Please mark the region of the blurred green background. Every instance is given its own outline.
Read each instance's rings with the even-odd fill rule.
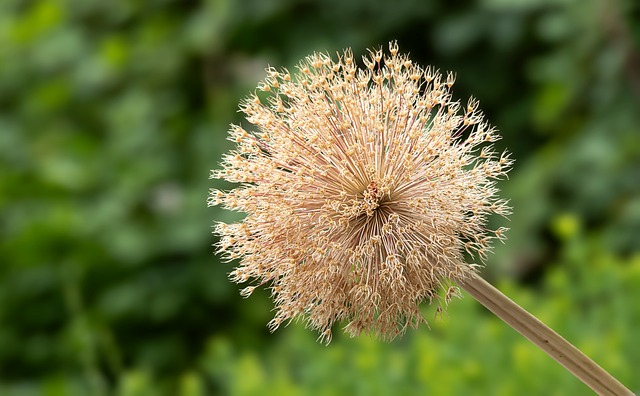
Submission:
[[[267,291],[261,290],[245,301],[226,277],[233,264],[222,264],[212,252],[212,219],[231,221],[234,215],[206,205],[207,188],[221,185],[207,177],[230,145],[225,140],[228,124],[241,121],[236,105],[263,78],[266,65],[293,67],[306,53],[351,48],[360,55],[393,39],[419,63],[458,73],[454,92],[460,100],[476,95],[491,122],[504,134],[499,148],[510,148],[518,162],[502,190],[513,206],[508,243],[498,246],[483,274],[506,293],[582,349],[634,391],[640,391],[640,57],[640,3],[630,0],[480,0],[476,1],[216,0],[1,0],[0,15],[0,395],[530,395],[589,395],[591,391],[468,296],[452,304],[446,317],[387,345],[365,336],[350,340],[337,329],[329,347],[315,343],[316,334],[295,323],[270,335],[265,327],[272,314]],[[425,316],[433,318],[434,308],[425,306]]]

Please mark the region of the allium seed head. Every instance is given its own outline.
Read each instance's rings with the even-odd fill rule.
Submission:
[[[232,125],[229,138],[238,145],[224,157],[221,169],[211,171],[211,177],[240,184],[230,191],[211,190],[208,203],[247,214],[240,223],[215,225],[215,233],[221,236],[217,248],[227,260],[240,259],[229,278],[236,283],[254,282],[241,292],[247,298],[256,286],[269,284],[277,313],[268,326],[272,330],[294,318],[304,318],[328,343],[335,321],[345,321],[347,332],[353,336],[366,331],[388,340],[425,321],[419,310],[419,303],[439,299],[446,303],[459,292],[452,284],[473,274],[479,265],[465,261],[465,252],[484,261],[492,239],[503,239],[505,229],[487,229],[487,216],[492,213],[508,216],[508,203],[497,198],[496,180],[505,176],[512,162],[508,155],[495,153],[492,145],[500,136],[484,121],[474,98],[465,107],[451,98],[454,74],[443,77],[437,70],[417,66],[391,42],[388,55],[377,49],[364,58],[365,69],[358,68],[349,49],[335,60],[322,53],[313,54],[301,62],[296,73],[268,68],[266,78],[258,87],[268,97],[252,95],[240,104],[247,120],[256,127],[249,131]]]

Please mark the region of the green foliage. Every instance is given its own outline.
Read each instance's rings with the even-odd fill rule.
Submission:
[[[260,291],[244,302],[225,278],[231,267],[212,255],[211,219],[226,220],[238,215],[206,208],[207,176],[229,146],[225,140],[227,124],[238,121],[237,102],[255,87],[267,65],[292,67],[299,58],[314,50],[334,52],[348,46],[360,53],[394,39],[419,62],[458,72],[455,93],[464,100],[473,93],[505,138],[500,144],[514,152],[517,164],[502,193],[514,206],[508,243],[497,247],[485,271],[503,289],[635,390],[640,390],[640,352],[634,331],[640,326],[640,50],[639,7],[632,1],[485,0],[480,2],[370,1],[199,1],[3,0],[0,4],[0,386],[2,395],[25,395],[394,394],[541,394],[590,394],[563,369],[468,298],[452,303],[447,317],[390,344],[338,335],[328,348],[315,343],[315,335],[296,323],[270,336],[265,327],[271,315],[267,291]]]

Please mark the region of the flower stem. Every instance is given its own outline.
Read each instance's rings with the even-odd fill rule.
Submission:
[[[621,383],[565,339],[521,307],[478,275],[464,280],[459,285],[480,303],[544,351],[599,395],[624,396],[634,394]]]

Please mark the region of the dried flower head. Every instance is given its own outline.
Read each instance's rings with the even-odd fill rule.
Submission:
[[[223,157],[222,169],[212,171],[211,177],[241,184],[230,191],[211,190],[208,203],[247,214],[242,222],[216,225],[215,232],[221,236],[217,249],[229,260],[240,259],[229,278],[236,283],[254,281],[240,293],[248,297],[257,286],[269,284],[277,313],[268,326],[272,330],[293,318],[304,318],[328,343],[334,322],[347,321],[346,331],[353,336],[367,330],[387,340],[425,321],[418,308],[421,301],[439,299],[447,303],[458,291],[452,284],[473,274],[479,265],[466,262],[464,251],[484,261],[492,238],[503,239],[505,229],[487,229],[487,214],[509,215],[506,202],[497,198],[495,180],[505,176],[512,162],[506,154],[498,155],[490,144],[500,138],[485,121],[474,98],[462,109],[451,97],[454,74],[442,75],[430,67],[425,69],[413,64],[407,56],[398,54],[397,43],[391,42],[388,55],[378,49],[362,59],[366,67],[359,70],[349,49],[335,61],[325,54],[313,54],[299,64],[297,73],[267,68],[267,77],[258,88],[267,94],[253,94],[240,105],[248,121],[257,128],[251,132],[234,125],[228,134],[238,147]]]

